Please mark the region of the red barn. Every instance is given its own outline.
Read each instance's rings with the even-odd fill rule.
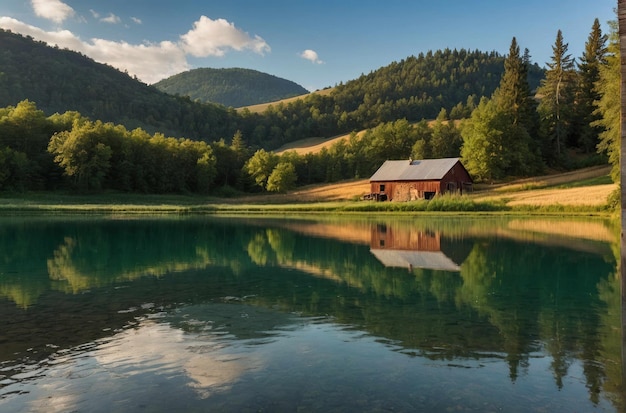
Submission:
[[[430,199],[438,194],[451,193],[461,193],[472,190],[473,182],[469,174],[458,158],[446,158],[442,159],[412,160],[388,160],[370,177],[371,194],[374,199],[386,199],[392,201],[407,201],[421,199]]]

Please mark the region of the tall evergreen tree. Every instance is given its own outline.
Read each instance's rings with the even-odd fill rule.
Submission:
[[[531,57],[529,49],[525,47],[522,59],[523,67],[525,74],[526,82],[522,86],[523,88],[527,88],[528,95],[525,101],[525,106],[522,107],[522,115],[526,129],[530,135],[537,144],[538,149],[540,146],[540,124],[539,115],[537,111],[537,104],[535,96],[535,91],[531,88],[529,76],[531,71]]]
[[[598,137],[602,130],[602,126],[593,123],[600,119],[601,115],[595,111],[597,102],[601,96],[600,91],[595,87],[600,78],[600,67],[606,63],[608,50],[606,45],[607,41],[607,36],[602,34],[601,26],[598,19],[596,18],[592,27],[592,30],[585,45],[585,49],[578,65],[579,77],[578,87],[576,99],[576,129],[578,132],[578,139],[577,144],[583,151],[588,153],[594,151],[598,142]]]
[[[614,182],[620,182],[621,117],[621,106],[620,85],[621,81],[620,62],[620,43],[617,22],[610,22],[611,30],[609,38],[608,53],[606,57],[607,63],[600,66],[600,75],[596,87],[601,97],[598,101],[598,108],[596,112],[602,117],[591,125],[601,127],[602,131],[599,136],[600,141],[597,146],[598,152],[608,154],[609,162],[613,167],[611,172],[611,176]]]
[[[504,71],[498,88],[494,93],[492,98],[507,123],[506,128],[509,132],[509,138],[504,140],[509,142],[507,147],[502,149],[510,163],[507,173],[516,174],[525,174],[537,171],[540,165],[540,155],[531,137],[531,131],[537,133],[536,112],[527,77],[528,71],[528,66],[520,55],[520,50],[515,37],[513,37],[508,55],[504,61]],[[524,58],[529,59],[529,55],[527,51]]]
[[[568,52],[568,44],[564,43],[562,32],[558,30],[555,43],[552,47],[553,54],[551,62],[547,63],[548,67],[546,78],[542,81],[537,93],[541,99],[538,108],[540,114],[542,131],[545,142],[543,154],[549,163],[559,160],[564,152],[573,117],[574,98],[576,75],[574,69],[575,62]]]

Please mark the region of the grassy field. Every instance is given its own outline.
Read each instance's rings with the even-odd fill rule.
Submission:
[[[505,184],[489,185],[477,185],[474,193],[468,196],[475,201],[502,202],[509,206],[520,205],[539,205],[556,204],[578,206],[597,206],[605,203],[610,193],[618,187],[612,183],[609,176],[610,166],[586,168],[581,170],[513,181]],[[239,200],[246,202],[277,202],[282,203],[305,202],[324,202],[356,200],[365,194],[370,192],[369,180],[356,180],[327,185],[315,185],[301,188],[286,194],[246,197]]]
[[[478,185],[474,193],[460,197],[443,198],[435,201],[418,201],[409,203],[360,201],[362,195],[369,192],[369,182],[365,180],[343,182],[335,184],[304,187],[285,194],[267,194],[251,195],[234,198],[221,198],[193,195],[144,195],[117,193],[78,195],[55,193],[35,193],[1,194],[0,199],[0,213],[84,213],[139,214],[159,213],[165,214],[206,213],[251,213],[364,212],[382,211],[393,212],[413,212],[430,210],[449,211],[504,211],[539,212],[608,213],[605,207],[609,196],[617,187],[609,179],[609,167],[594,167],[572,172],[545,176],[489,186]]]
[[[310,153],[315,154],[319,152],[324,148],[329,149],[332,145],[341,140],[350,138],[350,134],[345,134],[328,138],[318,137],[313,137],[290,142],[282,146],[275,151],[278,155],[288,151],[294,151],[300,155],[304,155]],[[358,132],[358,136],[364,133],[364,131]]]
[[[261,113],[265,111],[270,105],[276,105],[280,103],[286,104],[297,100],[302,99],[309,95],[303,95],[285,99],[278,101],[253,105],[236,109],[240,111],[246,108],[252,113]],[[333,88],[328,88],[326,89],[318,90],[310,93],[313,94],[327,95],[332,92]]]

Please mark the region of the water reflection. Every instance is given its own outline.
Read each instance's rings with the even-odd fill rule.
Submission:
[[[454,402],[438,387],[416,399],[409,387],[421,381],[401,366],[408,363],[422,376],[438,375],[460,394],[471,393],[468,382],[482,392],[497,386],[496,394],[474,396],[475,402],[496,408],[499,399],[511,404],[525,397],[525,411],[542,410],[554,402],[555,410],[567,411],[566,406],[621,410],[623,403],[621,360],[621,306],[615,230],[610,222],[590,220],[428,218],[405,220],[357,220],[213,219],[207,218],[155,219],[9,220],[0,223],[0,298],[0,404],[29,411],[24,405],[53,394],[60,411],[72,406],[87,409],[94,401],[81,396],[89,390],[65,381],[77,376],[93,386],[110,381],[110,394],[121,392],[120,400],[152,400],[156,389],[142,387],[146,381],[172,386],[168,408],[177,408],[176,388],[185,396],[234,410],[233,394],[257,407],[267,401],[254,395],[261,380],[278,394],[309,376],[320,380],[307,383],[311,391],[292,403],[310,408],[328,383],[337,388],[341,369],[344,382],[365,389],[341,388],[367,406],[392,394],[408,403],[397,407],[402,410],[428,405],[438,409],[471,410],[469,404]],[[344,376],[350,374],[384,376],[398,387],[367,396],[371,383]],[[318,348],[303,344],[305,339],[323,341]],[[391,363],[364,362],[366,356]],[[311,364],[323,371],[310,372]],[[509,387],[500,383],[507,376]],[[294,405],[279,405],[292,411]],[[474,372],[470,380],[464,370]]]
[[[370,251],[385,267],[397,267],[406,268],[411,271],[415,268],[423,268],[450,271],[459,271],[461,267],[442,251],[441,233],[426,229],[409,227],[397,228],[390,228],[385,224],[377,224],[372,226],[372,231]]]

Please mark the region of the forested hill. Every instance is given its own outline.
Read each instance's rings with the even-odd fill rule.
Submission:
[[[498,86],[504,70],[504,57],[494,52],[455,50],[445,49],[409,57],[337,86],[328,94],[311,93],[301,100],[271,105],[262,115],[246,114],[251,117],[256,117],[254,124],[255,129],[247,134],[253,142],[263,142],[266,147],[275,148],[303,137],[326,137],[374,127],[382,123],[403,119],[417,121],[436,118],[442,109],[446,109],[448,116],[453,119],[467,118],[483,96],[490,97]],[[531,89],[536,89],[544,75],[544,70],[535,64],[528,64],[528,78]]]
[[[240,68],[217,69],[207,68],[200,68],[177,74],[154,84],[154,86],[160,90],[173,95],[188,96],[193,100],[216,103],[232,107],[240,107],[276,101],[309,93],[306,89],[294,82],[268,74],[253,70]]]
[[[286,143],[309,137],[326,137],[374,127],[382,123],[403,119],[417,121],[436,118],[442,108],[447,110],[449,117],[455,119],[468,117],[482,96],[490,96],[497,87],[504,69],[504,57],[492,52],[445,50],[411,56],[337,86],[328,94],[313,93],[289,103],[272,104],[264,113],[237,112],[222,105],[194,102],[188,97],[177,97],[165,93],[107,65],[100,64],[81,54],[48,46],[44,43],[0,29],[0,107],[14,106],[27,98],[47,114],[76,111],[92,119],[121,124],[130,129],[140,127],[152,133],[161,132],[168,136],[192,138],[210,142],[224,138],[228,142],[239,129],[246,143],[254,148],[275,149]],[[534,90],[545,73],[536,65],[529,65],[529,83]]]
[[[436,117],[441,108],[452,111],[456,105],[466,103],[469,96],[474,96],[476,105],[482,96],[489,97],[498,86],[504,69],[504,57],[495,52],[488,52],[445,49],[409,57],[398,62],[394,62],[359,78],[336,87],[333,95],[338,106],[350,116],[354,118],[367,118],[368,114],[378,114],[372,117],[374,123],[367,126],[373,126],[380,121],[391,121],[403,117],[416,120]],[[531,89],[536,89],[544,75],[544,71],[537,64],[529,64],[528,78]]]
[[[169,135],[210,141],[233,136],[234,115],[222,106],[196,103],[186,98],[174,97],[145,84],[110,66],[98,63],[80,53],[51,47],[42,42],[35,41],[31,38],[0,29],[0,107],[12,106],[25,99],[36,102],[38,108],[48,114],[76,111],[92,119],[124,124],[128,128],[141,127],[152,132],[159,131]]]

